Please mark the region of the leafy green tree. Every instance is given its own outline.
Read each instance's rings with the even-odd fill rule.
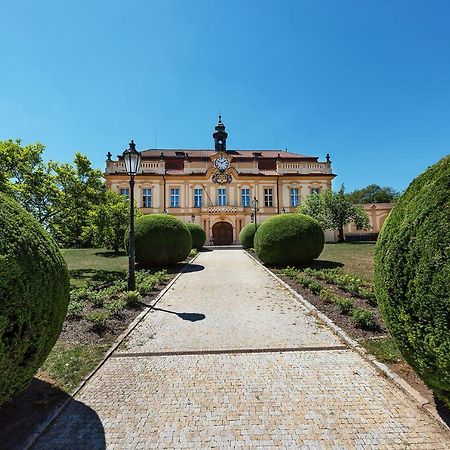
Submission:
[[[42,144],[38,143],[22,146],[20,140],[8,140],[6,141],[0,141],[0,192],[3,192],[13,197],[28,211],[35,216],[38,221],[47,229],[54,213],[54,207],[58,193],[58,190],[54,182],[55,178],[54,174],[50,165],[43,162],[42,158],[42,154],[45,148]]]
[[[101,202],[105,188],[102,174],[100,170],[92,168],[91,163],[88,158],[80,153],[76,153],[73,165],[65,163],[61,164],[50,162],[51,167],[55,174],[55,183],[58,193],[54,207],[55,213],[50,224],[50,230],[54,237],[61,245],[69,247],[90,247],[92,243],[83,232],[89,223],[89,218],[92,212]]]
[[[360,189],[352,192],[348,194],[348,197],[351,202],[355,204],[374,203],[388,203],[396,201],[400,197],[400,193],[389,186],[381,187],[375,184],[372,184]]]
[[[124,243],[125,235],[128,230],[130,218],[130,209],[129,200],[124,196],[110,190],[105,190],[102,195],[100,203],[90,210],[87,227],[86,225],[83,230],[83,240],[86,242],[91,242],[93,246],[107,248],[112,250],[117,253],[124,248]],[[135,215],[137,218],[140,214],[135,205]]]
[[[101,171],[93,168],[89,159],[80,153],[76,153],[73,164],[52,162],[45,163],[42,158],[45,147],[39,143],[22,146],[20,140],[0,141],[0,192],[4,192],[14,198],[27,210],[49,231],[59,244],[68,247],[87,247],[100,244],[117,250],[122,246],[123,239],[129,219],[128,202],[125,198],[106,190]]]
[[[299,212],[310,216],[318,220],[324,230],[329,229],[338,229],[338,242],[344,242],[344,226],[349,223],[353,223],[357,229],[368,229],[370,225],[369,218],[362,206],[351,203],[347,196],[343,184],[338,192],[334,192],[331,190],[324,190],[318,194],[314,193],[307,197],[304,203],[299,207]]]

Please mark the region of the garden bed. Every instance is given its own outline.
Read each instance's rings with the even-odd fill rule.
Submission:
[[[450,422],[450,412],[443,402],[435,398],[433,391],[428,388],[408,363],[402,357],[393,339],[389,335],[378,308],[370,304],[370,301],[365,298],[360,298],[344,290],[336,284],[328,283],[321,279],[323,268],[334,271],[336,267],[331,260],[324,261],[316,260],[309,266],[313,269],[308,271],[307,266],[292,269],[292,276],[297,270],[304,277],[313,281],[312,288],[316,290],[320,289],[318,283],[324,289],[341,298],[351,300],[354,308],[362,308],[373,313],[375,325],[374,329],[365,329],[358,326],[352,321],[350,315],[342,313],[338,306],[329,300],[325,300],[319,293],[313,293],[310,288],[304,286],[291,276],[286,276],[286,268],[265,266],[281,279],[307,301],[324,314],[351,337],[360,343],[368,352],[372,354],[381,362],[385,364],[430,402],[430,404],[448,426]],[[369,290],[372,284],[370,276],[364,277],[364,273],[359,273],[360,280]],[[342,273],[350,273],[345,264],[345,252],[340,256],[339,267],[343,267]],[[261,262],[254,251],[251,248],[248,252],[256,259]],[[348,289],[357,291],[358,283],[355,288],[352,284]],[[316,273],[317,279],[311,274]],[[360,292],[366,293],[364,289]],[[352,246],[356,244],[348,244]]]
[[[350,315],[342,314],[336,305],[325,301],[317,295],[312,294],[310,290],[301,286],[299,283],[281,274],[276,270],[272,270],[275,274],[310,303],[322,312],[351,337],[357,340],[383,336],[387,336],[387,332],[377,309],[369,306],[363,300],[352,298],[356,306],[365,308],[374,311],[378,328],[371,330],[365,330],[358,327],[350,321]],[[351,295],[334,288],[332,290],[345,298],[351,298]]]
[[[71,393],[79,384],[99,363],[118,336],[123,333],[140,312],[156,298],[164,287],[185,267],[185,263],[180,263],[163,272],[156,269],[144,276],[137,274],[137,289],[141,288],[143,295],[136,301],[126,303],[126,276],[127,258],[122,255],[115,256],[109,252],[102,252],[92,249],[71,249],[64,251],[71,275],[71,301],[61,334],[47,359],[28,387],[12,401],[5,404],[0,408],[0,437],[3,449],[22,449],[26,441],[34,430],[60,405],[69,398]],[[116,302],[105,320],[97,321],[95,315],[107,310],[109,304]],[[77,292],[87,289],[87,294],[77,307],[73,308],[75,302],[79,301]],[[97,297],[106,291],[110,294],[105,294],[102,303]],[[156,271],[159,275],[157,281],[152,278]],[[195,253],[185,262],[192,259]]]

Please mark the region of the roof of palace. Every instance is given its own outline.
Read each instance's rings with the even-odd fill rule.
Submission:
[[[297,159],[317,161],[318,158],[313,156],[308,156],[282,150],[227,150],[227,153],[234,158],[243,159],[266,158],[271,159],[275,158],[288,159]],[[209,158],[217,152],[215,150],[201,149],[149,149],[140,151],[143,158],[156,159],[160,158],[162,153],[164,157],[197,158]]]

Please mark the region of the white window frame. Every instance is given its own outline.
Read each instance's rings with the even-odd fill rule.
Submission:
[[[217,206],[227,206],[227,189],[225,188],[218,188],[217,191]]]
[[[129,198],[129,192],[130,194],[129,188],[120,188],[119,191],[120,195],[122,195],[128,198]]]
[[[251,205],[251,189],[247,187],[243,187],[242,189],[241,187],[241,205],[244,207],[250,207]],[[244,202],[244,191],[247,191],[248,194],[245,194],[245,198],[247,199],[248,197],[248,201]]]
[[[264,207],[273,207],[274,203],[273,200],[273,188],[269,187],[263,188],[264,190]]]
[[[142,204],[144,208],[151,208],[152,206],[152,188],[143,188],[142,193]]]
[[[300,204],[300,192],[299,188],[295,187],[291,188],[290,189],[290,206],[293,207],[298,207]]]
[[[170,207],[173,208],[179,208],[180,206],[180,193],[181,191],[179,187],[171,187],[170,190]]]
[[[194,192],[193,196],[194,206],[196,208],[201,208],[203,205],[203,188],[194,188]]]

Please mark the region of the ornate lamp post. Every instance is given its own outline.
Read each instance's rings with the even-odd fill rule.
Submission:
[[[130,176],[130,228],[129,251],[129,261],[128,284],[128,291],[132,291],[135,290],[135,242],[134,219],[134,195],[135,175],[139,172],[141,157],[140,153],[136,150],[136,146],[133,140],[129,143],[129,148],[123,152],[123,157],[127,174]]]
[[[254,222],[255,226],[255,231],[257,228],[257,211],[259,211],[258,205],[258,201],[255,196],[252,201],[253,211]]]

